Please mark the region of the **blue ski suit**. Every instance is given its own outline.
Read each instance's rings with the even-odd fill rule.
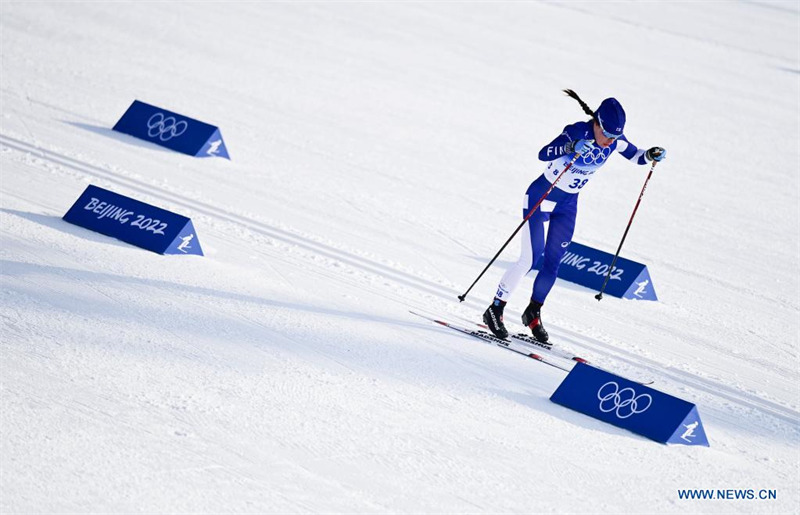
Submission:
[[[580,156],[572,166],[558,181],[553,189],[527,221],[527,230],[522,231],[522,250],[518,262],[504,273],[495,296],[500,300],[507,301],[521,279],[541,263],[541,269],[535,279],[531,299],[543,304],[555,281],[561,260],[571,241],[574,232],[579,192],[588,182],[594,173],[603,166],[612,152],[616,151],[629,160],[640,165],[648,164],[644,151],[637,149],[623,134],[606,148],[596,147]],[[544,173],[531,183],[525,196],[522,214],[525,218],[573,158],[575,154],[566,154],[564,147],[568,142],[583,139],[594,140],[593,121],[589,120],[566,126],[561,134],[539,151],[539,159],[548,163]]]

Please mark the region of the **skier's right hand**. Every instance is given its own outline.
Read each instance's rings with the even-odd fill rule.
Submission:
[[[588,152],[595,148],[594,141],[592,140],[581,139],[576,141],[570,141],[565,145],[564,149],[567,154],[570,154],[574,152],[579,154],[583,154]]]

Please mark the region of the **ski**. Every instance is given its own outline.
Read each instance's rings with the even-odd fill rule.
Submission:
[[[591,362],[582,357],[576,355],[570,352],[554,346],[549,343],[543,343],[524,333],[519,333],[513,334],[509,333],[509,339],[523,344],[527,346],[531,346],[543,350],[548,354],[571,361],[574,361],[589,364]],[[483,323],[471,321],[463,317],[458,317],[487,331],[488,327]]]
[[[420,317],[448,328],[484,341],[488,343],[492,343],[501,348],[515,353],[535,360],[566,372],[570,372],[572,368],[560,364],[551,360],[546,356],[532,352],[528,352],[528,349],[523,350],[510,346],[510,342],[497,337],[486,331],[480,330],[472,330],[465,327],[458,326],[445,321],[423,315],[413,311],[408,311],[414,315]]]
[[[614,373],[585,359],[557,349],[551,349],[551,352],[567,359],[570,359],[579,362],[592,365],[593,367],[612,373]],[[532,336],[522,333],[510,334],[509,337],[514,340],[526,343],[527,345],[540,346],[545,345],[535,340]],[[641,380],[631,379],[633,381],[643,385],[650,385],[655,382],[652,380]],[[485,327],[482,323],[477,325]]]
[[[532,336],[523,333],[509,334],[509,340],[503,340],[496,337],[490,333],[487,333],[491,336],[502,342],[511,341],[523,345],[526,349],[530,346],[541,349],[547,354],[551,354],[555,357],[563,358],[570,361],[574,361],[588,364],[596,368],[610,373],[614,373],[596,364],[576,355],[558,348],[553,348],[552,344],[545,344],[536,340]],[[643,380],[635,379],[630,380],[646,386],[652,385],[655,380],[647,379]],[[484,323],[469,321],[469,323],[488,331],[488,327]],[[461,317],[457,317],[466,321],[468,319]]]
[[[548,353],[567,360],[589,364],[590,362],[586,359],[569,352],[553,346],[552,344],[547,344],[540,342],[529,335],[523,333],[509,334],[509,338],[514,341],[520,342],[526,345],[540,349],[542,349]],[[479,327],[488,329],[484,324],[477,323]]]
[[[509,334],[509,338],[515,341],[521,342],[528,345],[549,349],[549,352],[562,358],[579,362],[593,366],[593,367],[610,373],[614,373],[596,364],[585,359],[559,349],[554,349],[539,342],[529,335],[522,333],[516,334]],[[646,380],[630,379],[633,381],[643,385],[651,385],[655,382],[651,379]],[[487,327],[483,324],[476,324],[481,327]]]

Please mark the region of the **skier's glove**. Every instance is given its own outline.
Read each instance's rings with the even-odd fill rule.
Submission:
[[[654,161],[659,162],[664,159],[665,159],[666,155],[666,149],[659,147],[652,147],[646,152],[645,157],[648,161]]]
[[[576,141],[570,141],[566,143],[564,149],[566,154],[570,154],[574,152],[580,154],[584,154],[592,150],[595,146],[593,140],[580,139]]]

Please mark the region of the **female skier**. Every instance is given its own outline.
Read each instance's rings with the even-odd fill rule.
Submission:
[[[660,147],[653,147],[646,151],[637,149],[623,134],[626,117],[623,108],[615,98],[606,98],[594,112],[573,90],[563,90],[567,95],[575,99],[591,119],[566,126],[561,134],[539,151],[539,159],[548,163],[544,173],[531,184],[526,193],[523,214],[524,219],[577,154],[577,159],[527,221],[527,231],[523,230],[522,252],[517,263],[505,272],[500,281],[494,301],[484,313],[483,319],[493,334],[504,339],[509,335],[503,323],[503,310],[509,298],[521,279],[541,261],[541,268],[535,280],[530,302],[522,316],[522,323],[531,329],[534,339],[547,344],[548,335],[542,324],[541,309],[555,281],[561,260],[573,236],[577,211],[578,195],[594,173],[604,164],[612,152],[616,150],[625,158],[642,166],[651,161],[660,161],[666,157],[666,150]],[[545,223],[549,220],[549,228],[545,232]]]

